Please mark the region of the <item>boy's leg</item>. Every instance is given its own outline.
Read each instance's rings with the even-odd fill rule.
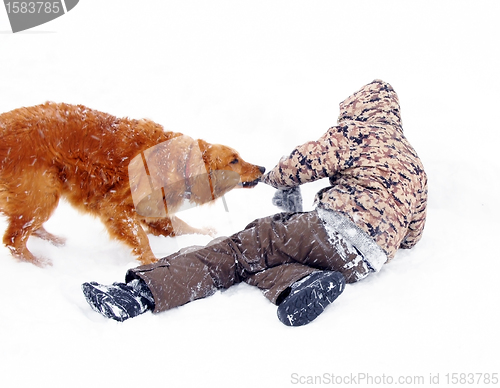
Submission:
[[[315,270],[296,262],[297,257],[304,259],[307,255],[317,256],[330,255],[331,248],[322,236],[315,242],[299,236],[304,232],[293,226],[287,234],[287,225],[291,219],[303,220],[292,224],[300,224],[299,228],[307,226],[312,228],[308,236],[314,235],[317,225],[308,225],[308,213],[293,214],[282,213],[256,220],[243,230],[228,238],[218,238],[204,247],[192,247],[183,249],[150,265],[145,265],[129,270],[126,276],[127,283],[134,279],[142,279],[152,292],[155,302],[154,312],[164,311],[212,294],[218,289],[227,288],[269,268],[290,264],[285,271],[280,273],[280,279],[273,280],[265,275],[248,281],[265,291],[268,287],[273,289],[273,294],[283,283],[285,288],[295,281],[306,276]],[[271,283],[277,284],[271,288]]]
[[[149,288],[154,298],[155,304],[154,312],[161,312],[187,303],[191,301],[212,295],[217,289],[227,288],[240,281],[236,273],[237,248],[233,246],[230,238],[222,238],[213,241],[205,247],[191,247],[183,249],[176,253],[161,259],[156,263],[142,266],[129,270],[126,275],[126,283],[136,279],[141,279]]]
[[[315,211],[304,213],[282,213],[256,220],[241,231],[228,238],[218,238],[205,247],[195,247],[184,249],[153,264],[142,266],[129,270],[126,277],[126,282],[139,277],[149,286],[155,300],[155,312],[163,311],[212,294],[218,289],[227,288],[236,283],[243,281],[260,288],[269,300],[276,303],[279,296],[296,281],[318,270],[340,271],[348,282],[352,282],[367,274],[368,269],[363,265],[356,252],[349,251],[340,240],[337,246],[332,245],[321,220]]]
[[[278,304],[289,293],[291,285],[297,281],[318,270],[335,271],[339,272],[344,276],[346,283],[352,283],[362,279],[370,273],[370,269],[359,253],[339,235],[332,235],[327,233],[322,220],[318,216],[316,211],[304,213],[281,213],[274,216],[256,220],[248,228],[242,238],[259,242],[255,249],[263,254],[255,256],[258,262],[253,262],[251,267],[246,262],[248,275],[244,279],[247,283],[258,287],[271,302]]]
[[[354,282],[366,276],[369,270],[357,251],[345,243],[342,238],[327,233],[321,220],[315,211],[306,213],[282,213],[256,220],[241,231],[228,238],[219,238],[204,247],[192,247],[184,249],[153,264],[142,266],[129,270],[126,276],[127,285],[137,278],[147,287],[154,299],[154,312],[160,312],[212,294],[218,289],[227,288],[236,283],[244,281],[261,289],[269,300],[276,304],[294,294],[292,285],[298,281],[319,270],[340,272],[347,282]],[[104,299],[108,308],[113,309],[114,300],[123,299],[122,290],[116,290],[110,286],[103,291],[91,283],[87,288],[87,300],[96,301],[94,308],[100,312],[99,302]],[[95,298],[88,292],[99,293]],[[137,315],[135,310],[128,316]]]

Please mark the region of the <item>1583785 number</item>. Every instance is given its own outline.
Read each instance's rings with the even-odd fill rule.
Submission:
[[[12,13],[17,14],[19,13],[24,14],[46,13],[47,14],[54,13],[59,14],[60,10],[59,2],[45,2],[41,1],[35,2],[5,2],[8,14]]]
[[[499,378],[498,373],[449,373],[445,375],[447,384],[458,385],[456,384],[465,385],[474,385],[478,384],[485,385],[497,385],[499,382]]]

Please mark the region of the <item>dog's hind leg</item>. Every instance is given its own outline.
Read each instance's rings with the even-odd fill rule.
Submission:
[[[41,267],[51,263],[47,260],[35,257],[27,248],[27,241],[33,230],[34,219],[24,218],[26,217],[22,216],[10,217],[9,219],[9,223],[3,238],[3,241],[5,245],[11,252],[14,257],[19,260],[29,262]]]
[[[32,232],[33,235],[42,239],[50,242],[54,245],[59,247],[65,245],[66,240],[65,238],[54,235],[46,231],[42,225],[41,227],[37,229]]]
[[[48,259],[37,257],[32,254],[27,247],[27,241],[31,234],[41,237],[40,235],[44,234],[43,238],[51,240],[54,244],[63,240],[45,231],[42,225],[46,220],[37,216],[22,214],[23,215],[10,216],[8,226],[4,235],[3,240],[4,244],[9,248],[13,256],[19,260],[29,262],[41,267],[48,265],[51,265],[51,261]]]
[[[4,243],[18,260],[30,262],[39,266],[51,265],[50,260],[35,257],[27,248],[27,241],[31,234],[43,234],[43,225],[49,218],[57,206],[59,199],[59,191],[57,185],[57,181],[46,173],[42,174],[36,174],[36,172],[26,172],[26,176],[10,181],[8,186],[4,192],[4,211],[8,218],[8,225],[3,238]],[[46,232],[49,236],[55,237]]]

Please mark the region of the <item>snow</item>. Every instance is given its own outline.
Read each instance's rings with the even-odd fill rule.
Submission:
[[[500,296],[498,239],[499,193],[498,125],[495,119],[499,104],[499,3],[495,1],[356,1],[212,0],[135,2],[121,0],[83,0],[67,15],[23,33],[11,34],[6,12],[0,11],[0,111],[51,101],[81,104],[120,116],[150,118],[172,130],[236,148],[245,160],[271,168],[296,145],[321,136],[337,120],[339,102],[376,77],[391,83],[400,97],[405,133],[423,161],[429,176],[430,198],[428,220],[423,240],[412,250],[399,252],[393,261],[357,284],[347,286],[343,294],[312,324],[296,328],[285,327],[276,317],[276,308],[256,289],[244,284],[162,314],[147,314],[123,323],[106,320],[87,306],[79,286],[86,281],[109,283],[122,280],[127,269],[138,265],[126,247],[109,239],[101,223],[62,202],[45,229],[68,240],[63,248],[32,237],[29,241],[31,251],[52,261],[54,265],[43,269],[13,260],[7,248],[0,247],[1,296],[0,319],[0,384],[4,387],[116,387],[150,386],[197,387],[286,387],[308,382],[341,381],[331,376],[370,376],[376,381],[414,376],[446,385],[448,373],[497,373],[500,357]],[[229,213],[220,201],[209,209],[190,209],[180,216],[194,225],[215,227],[221,236],[239,230],[255,218],[273,214],[272,189],[261,184],[252,190],[236,189],[225,196]],[[151,237],[152,250],[161,257],[189,245],[205,245],[211,238],[195,235],[170,238]],[[305,209],[312,204],[314,193],[328,183],[322,181],[302,187]]]

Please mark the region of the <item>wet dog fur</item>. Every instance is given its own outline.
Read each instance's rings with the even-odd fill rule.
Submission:
[[[3,241],[15,258],[41,266],[50,264],[50,260],[36,257],[27,249],[27,239],[33,235],[59,245],[64,244],[64,240],[46,231],[43,226],[58,205],[59,199],[63,197],[79,210],[94,215],[102,221],[111,236],[127,244],[142,264],[152,263],[157,260],[151,250],[146,232],[156,235],[171,236],[187,233],[207,233],[207,231],[193,228],[174,216],[164,217],[144,217],[137,214],[131,194],[128,172],[128,166],[131,160],[145,150],[182,135],[181,133],[164,131],[163,127],[147,119],[138,120],[116,117],[84,106],[50,102],[41,105],[17,109],[0,115],[0,211],[8,219]],[[210,144],[203,140],[196,140],[208,173],[217,170],[235,171],[240,177],[240,186],[253,187],[263,174],[265,168],[245,162],[235,150],[223,145]],[[234,185],[214,185],[212,195],[218,198]]]

